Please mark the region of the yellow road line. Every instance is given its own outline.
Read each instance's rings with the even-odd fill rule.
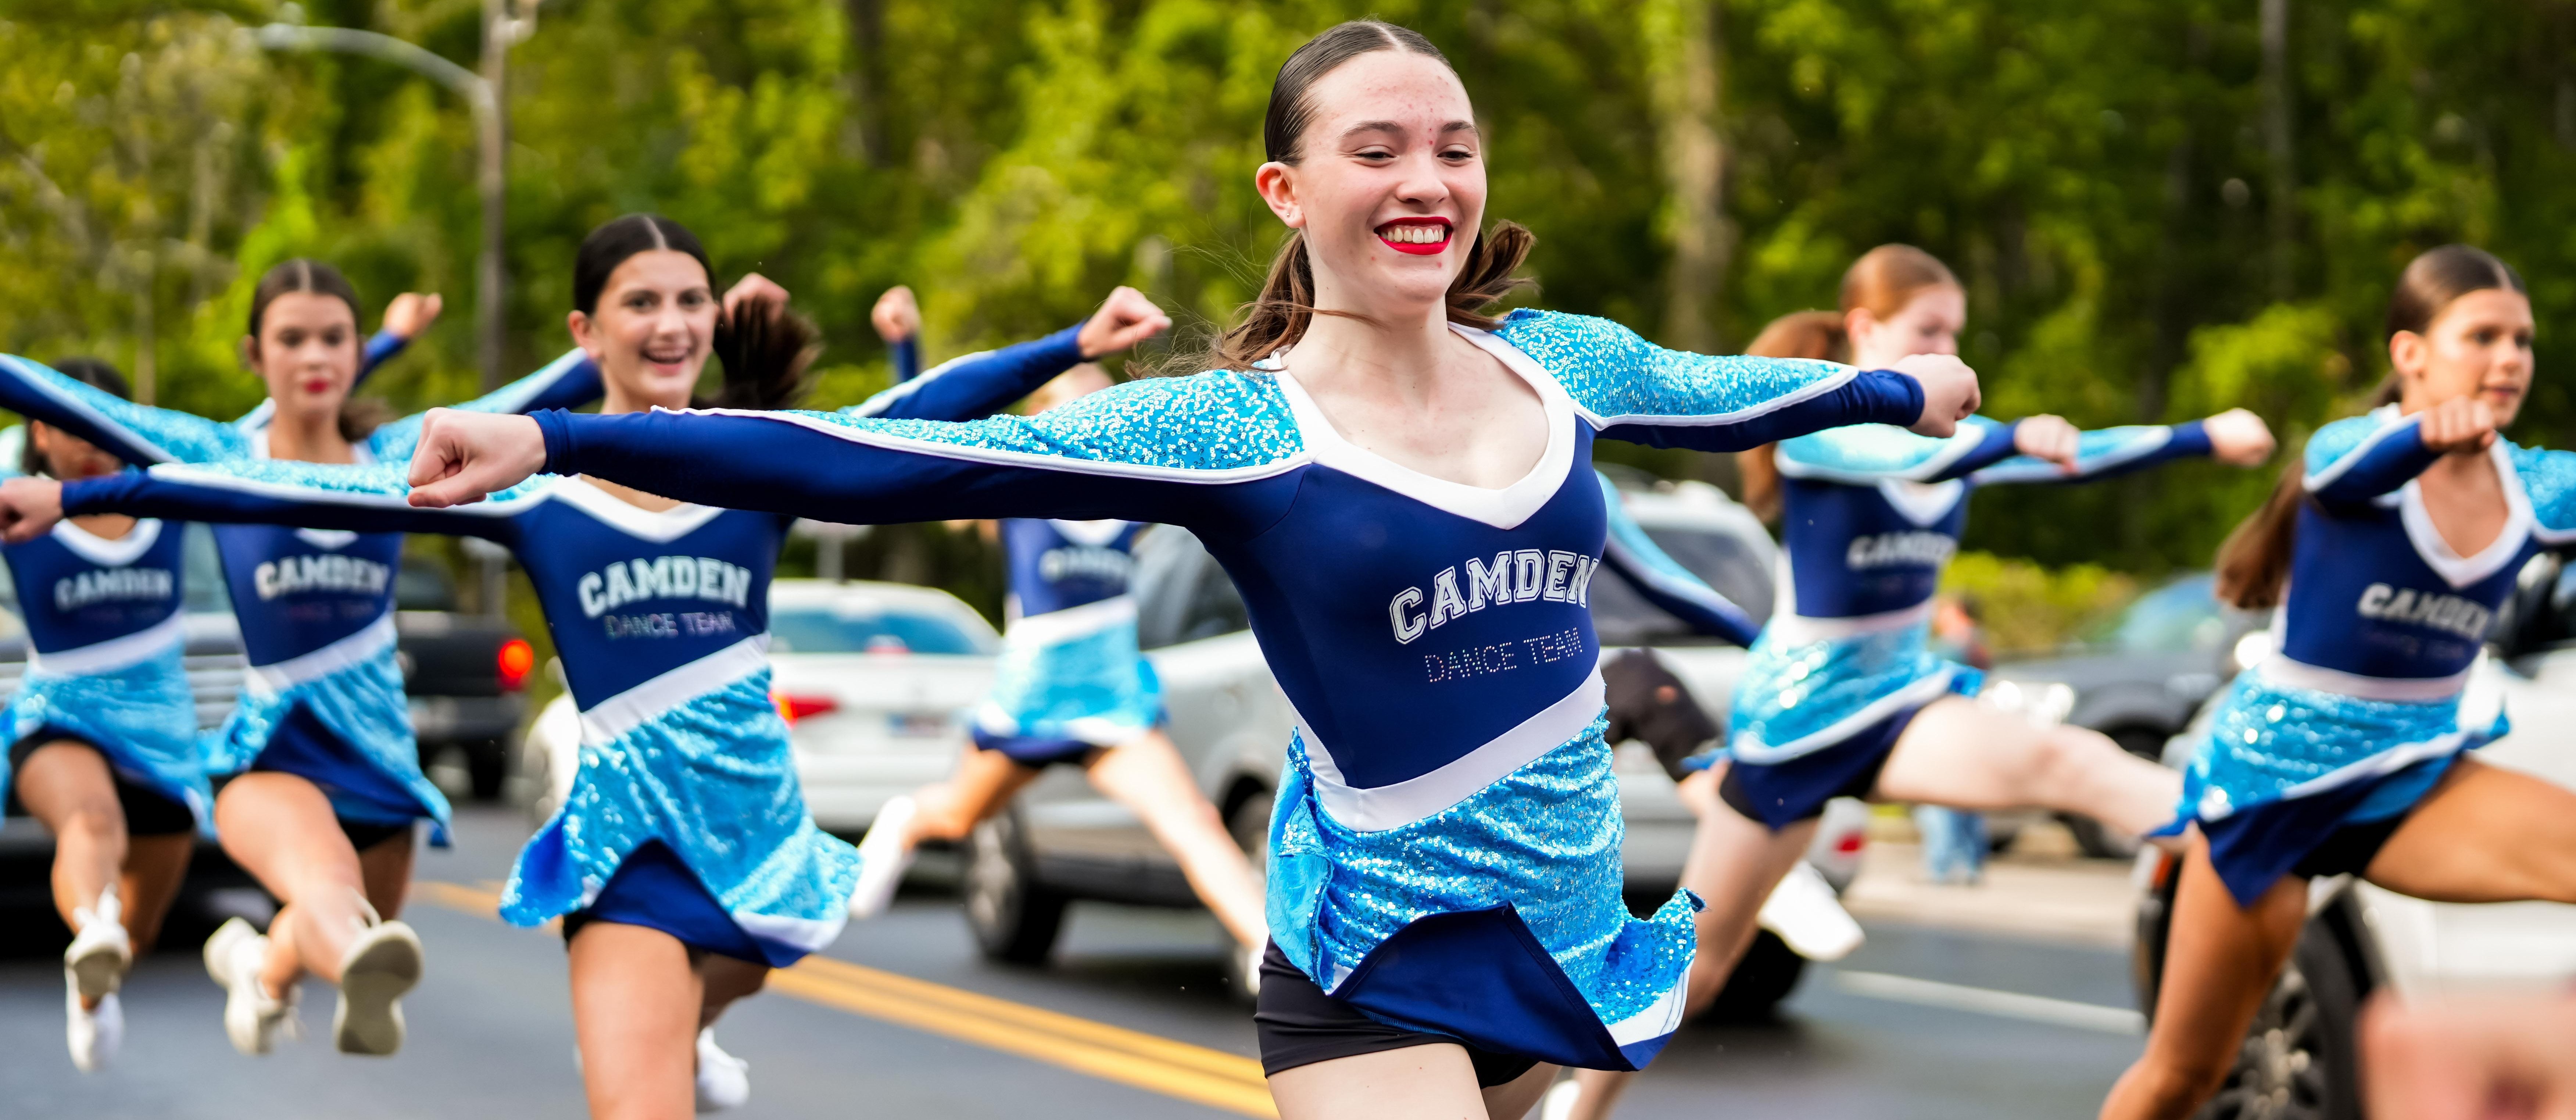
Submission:
[[[792,997],[1059,1066],[1073,1071],[1248,1116],[1274,1118],[1277,1114],[1257,1060],[823,956],[815,955],[770,975],[769,988]],[[440,906],[485,917],[496,915],[498,892],[455,883],[423,880],[414,882],[416,897]]]

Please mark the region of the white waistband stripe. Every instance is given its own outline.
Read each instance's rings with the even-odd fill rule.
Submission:
[[[1126,594],[1039,615],[1021,617],[1011,622],[1005,631],[1005,641],[1013,646],[1052,645],[1092,635],[1121,624],[1133,624],[1138,616],[1135,600]]]
[[[59,676],[74,676],[104,673],[128,667],[156,656],[184,639],[184,619],[175,613],[163,621],[136,633],[80,647],[49,653],[30,650],[27,657],[27,672]]]
[[[752,636],[709,655],[657,675],[580,713],[584,745],[606,744],[663,713],[767,668],[768,633]]]
[[[2461,693],[2467,684],[2469,669],[2437,678],[2382,678],[2354,674],[2304,663],[2277,654],[2262,661],[2258,670],[2263,681],[2276,686],[2325,692],[2371,700],[2410,702],[2427,702],[2448,699]]]
[[[1501,735],[1434,770],[1400,782],[1365,789],[1351,786],[1341,775],[1328,750],[1300,715],[1297,721],[1320,803],[1338,822],[1357,831],[1378,831],[1412,823],[1446,810],[1581,733],[1602,712],[1606,687],[1597,669],[1572,692]]]
[[[393,646],[396,640],[395,620],[390,612],[357,632],[303,655],[270,665],[255,665],[247,668],[244,687],[255,697],[275,696],[296,685],[319,679],[355,666]]]
[[[1834,618],[1814,617],[1785,614],[1775,617],[1769,624],[1776,636],[1773,641],[1778,645],[1795,645],[1896,631],[1927,621],[1931,617],[1933,603],[1928,600],[1913,606],[1873,615]]]

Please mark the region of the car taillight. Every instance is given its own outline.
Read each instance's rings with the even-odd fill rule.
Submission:
[[[771,696],[779,715],[791,726],[802,719],[835,711],[840,706],[834,699],[822,696],[793,694],[773,691]]]
[[[1865,831],[1856,829],[1842,836],[1835,846],[1836,853],[1844,855],[1856,854],[1861,851],[1865,843]]]
[[[521,689],[534,666],[533,649],[527,641],[516,637],[506,640],[499,648],[496,659],[496,666],[501,686],[504,691],[517,691]]]

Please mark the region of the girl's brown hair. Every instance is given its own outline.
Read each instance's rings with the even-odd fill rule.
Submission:
[[[2281,603],[2293,559],[2297,514],[2306,501],[2304,455],[2292,457],[2265,503],[2233,530],[2220,547],[2216,560],[2216,594],[2221,600],[2244,610],[2268,610]],[[2424,334],[2455,300],[2480,290],[2504,290],[2525,295],[2525,284],[2517,271],[2495,256],[2472,246],[2454,244],[2431,249],[2414,258],[2402,272],[2392,292],[2384,323],[2383,342],[2402,332]],[[2399,402],[2403,392],[2399,376],[2392,370],[2368,400],[2372,408]]]
[[[1310,90],[1315,82],[1345,62],[1364,54],[1390,50],[1429,57],[1450,66],[1442,51],[1416,31],[1375,20],[1353,20],[1331,27],[1303,45],[1284,62],[1275,80],[1264,123],[1266,158],[1295,167],[1302,161],[1301,140],[1315,113]],[[1240,310],[1240,323],[1215,338],[1205,351],[1165,365],[1165,373],[1187,373],[1210,369],[1245,369],[1299,340],[1316,314],[1353,315],[1313,307],[1314,279],[1303,232],[1292,230],[1274,258],[1258,296]],[[1465,267],[1447,289],[1448,320],[1488,330],[1499,322],[1486,312],[1493,303],[1530,283],[1514,276],[1535,242],[1527,228],[1501,220],[1477,235]]]
[[[1846,270],[1840,286],[1840,312],[1798,311],[1771,321],[1744,351],[1750,356],[1838,361],[1851,361],[1847,322],[1850,311],[1865,309],[1882,321],[1895,317],[1921,292],[1941,288],[1962,288],[1952,271],[1936,257],[1914,246],[1892,243],[1876,247],[1861,256]],[[1782,498],[1774,445],[1764,445],[1737,454],[1745,505],[1765,521],[1773,521],[1781,514]]]

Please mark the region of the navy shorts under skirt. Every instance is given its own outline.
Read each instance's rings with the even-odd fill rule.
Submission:
[[[564,915],[561,926],[567,945],[581,928],[594,920],[654,929],[672,936],[693,951],[715,953],[766,966],[772,963],[758,944],[737,924],[678,855],[660,841],[648,841],[627,855],[598,896],[586,908]]]
[[[1777,763],[1751,764],[1740,758],[1731,761],[1720,785],[1720,798],[1739,813],[1775,831],[1822,815],[1825,804],[1836,797],[1868,798],[1898,738],[1922,708],[1906,708],[1833,745]]]

